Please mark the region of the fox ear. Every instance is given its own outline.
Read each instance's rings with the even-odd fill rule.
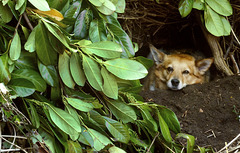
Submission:
[[[201,75],[204,75],[205,73],[210,67],[213,62],[213,58],[206,58],[208,59],[204,59],[196,61],[196,65]]]
[[[158,64],[162,63],[164,60],[165,54],[156,48],[151,44],[149,46],[151,53],[151,54],[153,58],[155,63]]]

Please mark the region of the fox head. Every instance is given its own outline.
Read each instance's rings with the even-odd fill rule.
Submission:
[[[210,67],[213,62],[213,58],[208,58],[200,60],[194,60],[196,59],[192,56],[185,54],[174,54],[168,55],[155,48],[152,44],[150,47],[151,53],[155,62],[156,67],[154,72],[156,79],[155,86],[158,88],[169,88],[173,90],[179,90],[183,88],[188,85],[200,83],[203,83],[205,79],[204,75],[206,72]],[[163,87],[160,86],[165,86]]]

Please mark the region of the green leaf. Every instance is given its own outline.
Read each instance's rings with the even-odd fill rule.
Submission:
[[[82,131],[79,138],[78,137],[78,141],[84,144],[92,147],[93,149],[94,143],[93,139],[89,133],[89,132],[86,128],[82,127]]]
[[[192,153],[194,148],[195,143],[195,139],[194,136],[182,133],[178,133],[180,134],[177,134],[176,139],[180,138],[184,138],[187,139],[187,153]]]
[[[123,46],[124,50],[128,57],[133,57],[135,54],[134,48],[132,42],[130,38],[127,34],[122,28],[117,25],[109,23],[107,25],[109,29],[119,40],[121,45]]]
[[[41,62],[45,65],[55,65],[57,62],[57,52],[55,52],[48,38],[47,32],[48,32],[46,28],[41,21],[37,26],[36,29],[35,36],[35,40],[36,52]]]
[[[66,11],[64,14],[64,18],[74,18],[75,19],[79,13],[80,9],[81,9],[82,1],[83,0],[79,1],[76,1],[71,4],[73,5],[70,5],[70,6]]]
[[[206,6],[206,10],[204,12],[205,25],[208,31],[212,34],[216,36],[225,36],[230,35],[231,29],[231,27],[229,23],[225,18],[226,17],[221,16],[214,11],[207,5]]]
[[[22,78],[17,78],[15,79],[11,79],[11,80],[8,84],[8,85],[18,96],[22,97],[26,97],[31,95],[35,92],[35,88],[34,84],[30,81],[26,79]]]
[[[144,65],[146,69],[150,69],[154,64],[155,63],[151,60],[145,57],[141,56],[137,56],[136,59],[137,61]]]
[[[111,146],[113,147],[110,147],[108,151],[110,152],[108,153],[125,153],[127,152],[122,149],[115,146]]]
[[[170,129],[177,134],[178,133],[181,131],[180,126],[180,124],[177,118],[177,117],[174,112],[169,109],[165,108],[159,108],[159,111],[162,117]]]
[[[122,49],[120,45],[114,42],[108,41],[103,41],[94,43],[84,46],[81,46],[86,50],[96,55],[101,57],[110,59],[115,58],[119,58],[122,52]]]
[[[50,8],[46,0],[28,0],[30,3],[38,9],[42,11],[50,11]]]
[[[71,74],[73,78],[74,81],[80,86],[84,86],[85,82],[86,82],[86,78],[82,67],[82,62],[80,58],[78,53],[72,53],[70,60],[70,68]]]
[[[6,23],[10,22],[12,19],[13,15],[11,11],[7,5],[3,6],[3,3],[2,5],[3,1],[1,4],[0,2],[0,23],[2,21]]]
[[[75,140],[75,142],[70,140],[68,142],[67,140],[68,148],[67,146],[68,150],[68,153],[82,153],[82,149],[81,145],[77,142]]]
[[[88,57],[82,54],[83,63],[83,67],[86,77],[90,84],[93,88],[99,91],[100,91],[104,90],[102,89],[103,87],[103,83],[101,74],[100,69],[98,63],[95,62],[95,61]]]
[[[116,140],[122,142],[126,144],[129,142],[130,138],[130,136],[127,128],[121,123],[110,118],[106,117],[104,117],[105,121],[105,124],[108,130]]]
[[[9,56],[8,58],[8,54],[4,54],[0,56],[0,80],[1,84],[2,82],[6,84],[10,81],[11,77],[9,70],[8,62]]]
[[[54,8],[58,10],[62,10],[68,1],[69,0],[58,0],[60,1],[56,0],[47,0],[48,3],[50,8]]]
[[[116,6],[109,0],[104,0],[104,2],[101,6],[97,7],[98,10],[105,15],[110,15],[114,13],[115,10],[116,12]]]
[[[25,0],[19,0],[16,2],[15,9],[18,10],[24,5]]]
[[[21,52],[20,58],[18,58],[18,60],[14,62],[15,66],[19,69],[27,69],[38,70],[37,67],[37,62],[36,55],[28,52],[23,52],[25,51]]]
[[[60,54],[64,54],[63,53],[65,49],[65,47],[53,34],[49,32],[47,32],[49,41],[51,43],[52,47],[54,50],[55,51]]]
[[[58,76],[57,72],[54,66],[50,65],[46,66],[40,62],[38,62],[38,65],[39,71],[42,77],[46,82],[49,85],[53,87],[57,87],[59,83]]]
[[[204,2],[201,1],[203,0],[194,0],[193,4],[193,8],[200,10],[204,10]]]
[[[39,128],[40,126],[40,122],[38,114],[36,109],[32,103],[30,101],[29,103],[31,114],[30,118],[32,123],[34,127]]]
[[[74,117],[63,110],[50,105],[47,106],[49,106],[48,108],[51,119],[59,128],[67,134],[70,135],[78,135],[81,131],[81,127],[77,122]],[[76,140],[77,138],[79,136],[76,136]]]
[[[74,37],[81,40],[82,39],[87,37],[88,33],[88,28],[93,17],[92,17],[93,15],[91,10],[90,9],[86,9],[82,11],[78,16],[74,26]]]
[[[71,77],[70,66],[70,57],[68,56],[66,52],[63,52],[65,53],[59,55],[59,59],[58,66],[60,76],[64,84],[68,87],[74,89],[75,83],[73,80],[72,75]]]
[[[89,0],[89,2],[90,2],[94,5],[99,7],[102,6],[103,2],[104,1],[96,0]]]
[[[230,3],[228,0],[205,0],[205,1],[213,10],[219,14],[220,14],[224,16],[228,16],[232,15],[233,11]]]
[[[141,114],[143,118],[144,122],[145,120],[146,122],[147,125],[146,125],[149,130],[157,132],[158,131],[158,127],[156,122],[153,118],[150,112],[151,111],[152,111],[149,107],[145,105],[140,105],[142,106],[139,106],[140,111],[141,109]]]
[[[118,77],[122,79],[129,80],[135,80],[143,78],[147,75],[148,72],[144,66],[138,62],[133,60],[128,59],[118,58],[119,59],[115,59],[106,61],[103,63],[106,67],[108,71],[109,71]]]
[[[30,52],[34,52],[36,50],[35,47],[35,35],[37,27],[37,25],[32,31],[29,36],[26,43],[25,42],[24,49]]]
[[[107,71],[104,67],[102,67],[101,72],[103,79],[103,93],[107,96],[114,99],[118,99],[118,86],[114,76]]]
[[[79,124],[81,124],[79,118],[79,116],[76,109],[75,109],[69,105],[64,105],[66,106],[65,110],[71,115],[74,117],[77,122],[77,124],[81,125]]]
[[[102,19],[101,20],[97,19],[93,20],[90,24],[89,31],[89,36],[91,41],[94,42],[106,41],[107,39],[106,28]]]
[[[16,32],[11,43],[9,53],[11,61],[12,60],[16,60],[20,57],[21,51],[21,41],[17,31]]]
[[[185,17],[190,14],[191,10],[192,12],[193,4],[193,0],[180,0],[179,5],[179,9],[178,7],[181,16],[184,17]]]
[[[137,118],[136,114],[134,110],[131,106],[128,105],[123,102],[117,101],[111,101],[107,103],[107,104],[109,108],[116,118],[122,120],[124,124],[125,123],[132,122],[133,124]]]
[[[73,107],[79,110],[84,112],[88,112],[92,110],[94,108],[92,103],[85,102],[79,99],[75,98],[66,98],[67,102]]]
[[[49,23],[47,23],[47,20],[43,22],[46,27],[51,34],[61,42],[64,46],[70,50],[72,50],[69,45],[64,35],[61,30],[60,31],[58,27],[56,27],[58,26],[52,23],[51,25],[49,21]],[[54,47],[57,48],[57,46]]]
[[[116,12],[119,13],[124,13],[124,9],[125,11],[126,4],[125,0],[118,0],[116,6]]]
[[[109,144],[112,144],[112,142],[105,136],[98,132],[94,130],[89,128],[88,131],[92,138],[94,142],[94,145],[93,146],[96,151],[100,151],[101,150]]]
[[[20,69],[13,71],[12,75],[12,79],[24,79],[28,80],[34,84],[36,90],[40,92],[44,92],[46,89],[46,83],[42,78],[39,73],[33,70],[29,69]]]
[[[172,141],[172,139],[169,128],[165,121],[162,117],[160,113],[158,111],[157,113],[159,121],[160,129],[163,136],[165,140],[169,143],[173,142]]]

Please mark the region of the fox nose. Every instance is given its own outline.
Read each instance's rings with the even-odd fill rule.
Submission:
[[[178,79],[172,79],[171,82],[174,87],[177,87],[179,84],[180,83]]]

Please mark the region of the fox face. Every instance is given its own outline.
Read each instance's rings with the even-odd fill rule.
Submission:
[[[213,62],[213,58],[208,58],[200,60],[196,60],[193,56],[186,54],[174,54],[168,55],[162,52],[157,49],[152,45],[150,45],[150,47],[151,53],[155,62],[155,66],[152,75],[154,75],[155,76],[151,79],[155,82],[150,84],[150,91],[154,88],[166,89],[168,88],[174,90],[179,90],[187,86],[192,84],[203,83],[205,80],[205,76],[204,76],[206,72],[210,67]]]

